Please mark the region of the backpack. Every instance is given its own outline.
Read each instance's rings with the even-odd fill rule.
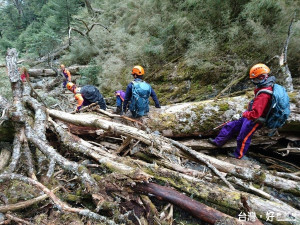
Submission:
[[[82,94],[85,102],[86,100],[88,104],[91,104],[97,102],[99,105],[101,109],[106,110],[106,105],[105,101],[103,97],[99,91],[95,86],[89,85],[84,85],[80,90],[80,94]]]
[[[149,99],[151,92],[151,86],[147,83],[143,81],[132,81],[132,94],[130,106],[130,110],[132,113],[133,117],[140,117],[146,115],[149,111]]]
[[[271,133],[275,134],[274,133],[278,127],[279,128],[283,126],[288,118],[290,113],[290,109],[289,98],[285,88],[283,86],[276,84],[274,84],[273,89],[273,91],[265,90],[260,90],[256,95],[256,96],[260,93],[267,93],[271,95],[272,95],[272,100],[270,108],[265,121],[265,126],[269,128],[275,130]],[[269,134],[269,136],[273,136],[271,135]]]

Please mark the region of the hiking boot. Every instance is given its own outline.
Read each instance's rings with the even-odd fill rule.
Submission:
[[[232,157],[230,158],[235,158],[237,157],[233,154],[235,153],[230,152],[226,154],[228,155],[226,156]]]
[[[208,141],[209,143],[215,146],[218,146],[213,138],[209,138]]]
[[[120,114],[118,115],[124,114],[122,112],[122,108],[119,106],[117,106],[116,110],[113,112],[116,114]]]

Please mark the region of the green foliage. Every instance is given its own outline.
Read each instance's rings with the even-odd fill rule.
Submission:
[[[41,31],[37,34],[31,37],[28,41],[28,43],[26,47],[28,46],[31,51],[32,52],[37,53],[40,57],[48,54],[55,50],[60,42],[60,40],[57,34],[46,24],[46,25],[42,27]]]
[[[0,92],[2,96],[9,100],[12,100],[12,94],[9,80],[5,70],[5,68],[1,68],[0,71]]]
[[[90,63],[89,67],[82,69],[81,68],[79,72],[81,75],[81,77],[78,82],[78,85],[86,85],[88,84],[97,86],[98,85],[99,85],[98,77],[100,70],[101,72],[101,67],[94,64],[92,64],[95,62]]]
[[[11,3],[0,8],[0,51],[3,55],[8,47],[16,47],[24,54],[29,54],[41,56],[49,53],[66,41],[70,26],[85,33],[92,24],[97,24],[88,33],[91,41],[73,30],[71,34],[72,38],[72,45],[66,55],[60,60],[69,65],[74,64],[86,65],[90,63],[97,66],[98,71],[83,71],[82,83],[99,83],[102,93],[110,95],[117,89],[125,89],[131,79],[130,70],[135,65],[140,65],[144,67],[146,72],[145,79],[159,89],[159,96],[171,96],[170,92],[175,93],[180,99],[193,99],[188,96],[200,94],[204,91],[217,92],[217,88],[222,88],[234,76],[244,75],[250,65],[259,62],[266,62],[275,55],[280,54],[287,35],[287,30],[294,12],[298,13],[293,28],[289,49],[289,65],[293,75],[297,77],[300,54],[298,50],[300,30],[299,21],[300,2],[296,0],[213,0],[166,0],[162,1],[158,0],[119,0],[113,1],[109,0],[91,1],[93,8],[103,11],[93,18],[83,7],[85,2],[81,0],[23,0],[20,9]],[[182,87],[188,78],[191,82],[191,88],[183,93],[178,89],[176,93],[174,87]],[[84,19],[86,26],[78,20],[78,18]],[[109,31],[102,27],[107,26]],[[209,88],[203,87],[210,84]]]
[[[79,40],[74,43],[73,44],[70,48],[70,50],[69,54],[64,56],[62,60],[62,61],[66,61],[66,64],[73,65],[71,64],[76,64],[85,65],[89,63],[93,57],[95,57],[98,53],[97,48],[94,47],[96,46],[91,46],[88,42],[87,40],[83,39],[84,40]]]
[[[7,39],[0,39],[0,54],[5,55],[7,51],[7,49],[12,47],[11,41],[10,43]]]
[[[264,26],[267,27],[273,27],[276,23],[281,17],[282,10],[282,6],[280,5],[280,1],[276,0],[252,0],[252,1],[247,4],[246,4],[245,8],[241,14],[242,18],[250,19],[260,23]]]

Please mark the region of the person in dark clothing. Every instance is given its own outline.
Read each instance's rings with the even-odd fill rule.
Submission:
[[[69,90],[75,94],[74,96],[77,101],[78,105],[77,103],[76,111],[79,111],[82,106],[86,106],[97,102],[101,109],[106,110],[106,103],[102,95],[96,87],[91,85],[86,85],[82,87],[81,88],[76,86],[74,83],[70,82],[68,82],[66,86],[68,90]]]
[[[214,139],[210,138],[208,141],[212,144],[219,147],[223,146],[225,143],[236,135],[237,135],[237,146],[232,156],[236,158],[241,159],[246,153],[250,145],[251,139],[254,132],[262,127],[262,125],[259,121],[267,116],[270,108],[271,102],[271,95],[263,92],[259,93],[262,89],[272,91],[275,80],[275,76],[269,76],[270,71],[269,67],[264,64],[259,63],[253,66],[250,70],[250,78],[254,85],[256,85],[256,89],[254,91],[255,97],[249,104],[247,111],[245,111],[240,119],[227,123],[221,130],[217,137]]]
[[[155,92],[149,84],[144,81],[143,80],[144,71],[143,67],[139,66],[134,66],[132,70],[132,74],[134,78],[134,80],[128,84],[126,91],[124,100],[123,105],[123,112],[126,112],[128,104],[133,117],[140,117],[146,115],[149,111],[149,97],[151,96],[155,104],[156,109],[161,107]]]

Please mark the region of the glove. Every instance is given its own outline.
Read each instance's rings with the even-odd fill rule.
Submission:
[[[234,120],[238,120],[242,117],[241,116],[240,114],[237,114],[233,115],[232,119]]]
[[[79,113],[81,106],[80,106],[76,108],[76,113]]]

